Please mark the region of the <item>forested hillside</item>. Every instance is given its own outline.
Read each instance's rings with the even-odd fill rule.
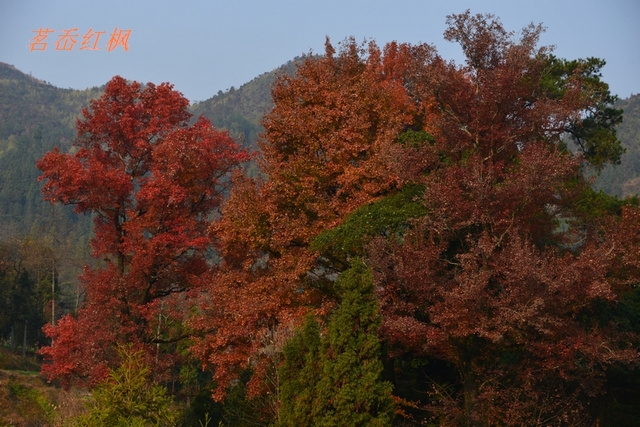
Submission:
[[[609,194],[620,197],[624,197],[636,194],[640,194],[640,93],[621,100],[616,103],[616,107],[624,110],[623,122],[617,128],[617,134],[626,149],[626,153],[622,156],[620,165],[606,167],[596,181],[596,188],[600,189]]]
[[[196,103],[189,108],[196,118],[201,115],[210,119],[214,126],[229,130],[233,136],[240,137],[243,145],[255,149],[258,134],[262,132],[261,120],[264,114],[272,108],[271,89],[278,74],[292,75],[295,71],[297,63],[301,62],[304,58],[295,58],[295,59],[270,72],[265,73],[236,89],[232,87],[227,92],[220,91],[214,96],[208,100]]]
[[[68,151],[76,136],[75,122],[91,99],[97,98],[102,92],[102,88],[79,90],[58,88],[28,75],[5,63],[0,63],[0,237],[28,234],[51,226],[54,220],[58,226],[87,238],[90,228],[90,220],[70,214],[71,208],[59,209],[43,202],[37,180],[39,173],[35,166],[36,161],[55,146]],[[214,126],[228,130],[246,146],[256,148],[257,135],[262,131],[260,121],[263,114],[271,108],[271,87],[278,73],[290,74],[294,72],[296,59],[275,70],[263,74],[238,88],[232,88],[226,92],[221,91],[209,99],[190,106],[189,110],[196,118],[201,115],[210,119]]]
[[[71,208],[56,209],[43,201],[40,192],[40,184],[36,181],[39,174],[34,163],[46,152],[59,145],[64,151],[70,147],[75,136],[75,122],[83,107],[87,105],[90,99],[97,97],[101,92],[99,88],[83,90],[59,89],[25,74],[8,64],[0,63],[0,236],[23,235],[39,230],[56,227],[87,234],[90,226],[89,222],[71,214]]]
[[[0,63],[0,236],[22,235],[51,226],[52,221],[56,221],[59,226],[87,238],[90,228],[90,220],[70,214],[71,209],[57,209],[42,200],[35,161],[56,145],[68,150],[76,136],[75,121],[90,99],[98,97],[103,89],[97,88],[78,90],[57,88],[26,74],[7,64]],[[262,131],[261,116],[272,108],[271,87],[278,73],[292,75],[302,58],[297,58],[277,69],[263,74],[238,88],[233,88],[190,106],[189,111],[196,117],[202,115],[210,119],[214,126],[229,130],[244,146],[255,149],[258,134]],[[626,151],[619,166],[606,166],[596,182],[596,187],[610,194],[620,197],[640,193],[640,94],[617,102],[616,107],[624,110],[624,121],[618,128],[618,135]]]
[[[41,330],[44,323],[61,314],[73,311],[81,300],[81,291],[77,286],[77,276],[88,259],[88,240],[91,224],[90,216],[77,216],[69,206],[53,206],[42,199],[36,161],[56,145],[68,151],[75,136],[75,122],[82,108],[102,92],[99,88],[83,90],[60,89],[23,73],[8,64],[0,63],[0,313],[0,337],[12,347],[42,345],[44,337]]]

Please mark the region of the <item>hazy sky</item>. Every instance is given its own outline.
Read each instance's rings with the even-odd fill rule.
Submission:
[[[499,16],[506,29],[517,31],[530,23],[541,23],[548,28],[541,41],[542,45],[556,45],[556,56],[572,59],[592,56],[603,58],[608,62],[602,73],[613,92],[624,98],[640,91],[640,0],[634,0],[492,0],[397,0],[393,1],[365,0],[258,0],[210,1],[118,0],[0,0],[0,60],[58,87],[81,89],[104,84],[114,75],[144,82],[171,82],[192,101],[206,99],[232,86],[237,87],[303,53],[322,53],[325,35],[336,43],[351,35],[357,40],[374,39],[381,46],[390,41],[434,44],[444,58],[462,61],[459,46],[444,41],[442,36],[447,15],[471,9],[472,13],[491,13]],[[77,42],[71,51],[56,50],[56,43],[65,30],[77,28]],[[108,52],[109,37],[115,29],[131,31],[126,52],[121,44]],[[39,28],[56,30],[45,40],[48,44],[45,50],[30,51],[30,44]],[[102,50],[80,50],[83,36],[90,31],[103,32],[96,46]]]

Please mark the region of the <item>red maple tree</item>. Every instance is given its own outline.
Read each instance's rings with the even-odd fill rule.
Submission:
[[[94,256],[102,261],[102,268],[87,268],[80,279],[86,290],[86,301],[76,316],[67,315],[56,325],[49,325],[46,331],[53,341],[51,346],[42,349],[42,353],[50,363],[43,365],[43,372],[50,378],[62,378],[68,381],[72,376],[93,381],[100,379],[116,356],[114,343],[127,342],[145,350],[158,375],[162,375],[174,356],[160,346],[183,338],[182,324],[188,305],[185,295],[199,287],[198,277],[212,268],[206,256],[215,243],[207,230],[230,182],[229,173],[248,158],[227,133],[214,129],[208,120],[201,118],[189,126],[188,101],[169,84],[129,83],[117,75],[106,86],[104,95],[90,104],[77,124],[78,134],[72,151],[64,154],[57,148],[45,155],[37,164],[42,171],[43,193],[47,200],[73,205],[78,213],[94,214],[94,236],[91,241]]]

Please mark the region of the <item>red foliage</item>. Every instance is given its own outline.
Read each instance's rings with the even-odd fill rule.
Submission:
[[[549,48],[537,48],[541,27],[525,27],[517,40],[492,16],[472,16],[468,13],[451,16],[445,38],[461,43],[468,60],[464,67],[442,60],[432,47],[389,44],[382,52],[372,43],[367,50],[348,40],[338,54],[328,42],[324,58],[309,58],[294,77],[280,77],[273,90],[275,106],[265,119],[262,166],[267,182],[240,181],[224,210],[223,220],[216,226],[225,263],[201,302],[201,317],[193,321],[196,329],[216,331],[204,337],[195,348],[205,364],[213,366],[220,385],[224,386],[246,366],[264,372],[260,336],[310,307],[328,311],[333,300],[332,282],[346,262],[310,252],[309,242],[325,229],[339,225],[347,215],[364,205],[395,192],[408,182],[424,186],[423,202],[429,214],[413,222],[400,241],[379,237],[369,245],[368,262],[375,272],[384,320],[382,332],[394,356],[406,354],[446,361],[459,375],[455,393],[437,395],[430,409],[452,425],[522,425],[539,421],[557,425],[567,418],[580,419],[590,398],[600,392],[605,369],[613,363],[636,363],[638,355],[615,325],[589,316],[598,307],[613,307],[624,284],[620,272],[640,264],[610,249],[614,241],[637,253],[633,242],[609,220],[586,215],[579,208],[580,198],[589,193],[581,172],[586,159],[616,161],[617,143],[612,123],[601,123],[599,138],[589,142],[594,151],[575,155],[564,149],[563,136],[606,108],[612,98],[597,74],[597,64],[588,60],[565,63],[553,57]],[[412,143],[400,140],[409,130],[423,136]]]
[[[57,148],[38,161],[44,183],[43,192],[47,200],[75,205],[76,212],[95,214],[95,234],[91,242],[94,256],[103,260],[105,267],[95,270],[87,269],[81,278],[86,290],[87,300],[75,319],[67,316],[58,326],[49,326],[47,333],[55,340],[52,346],[42,351],[53,363],[42,368],[49,378],[64,377],[72,373],[92,381],[115,356],[113,343],[128,342],[145,349],[156,366],[167,366],[171,361],[162,359],[158,345],[181,339],[181,322],[188,304],[183,295],[199,286],[198,277],[210,270],[205,254],[215,243],[207,232],[213,215],[220,205],[229,181],[228,174],[234,167],[248,158],[227,133],[215,130],[206,119],[201,118],[193,125],[188,125],[187,100],[169,84],[160,85],[128,83],[120,77],[115,77],[107,84],[104,96],[92,102],[77,125],[78,136],[72,153],[61,153]]]
[[[443,361],[454,370],[453,392],[444,393],[437,383],[428,409],[451,425],[492,425],[561,424],[566,418],[579,421],[590,399],[601,391],[604,372],[612,363],[637,363],[638,355],[628,335],[596,313],[612,308],[638,271],[639,213],[626,208],[620,221],[580,210],[580,201],[590,193],[581,172],[586,160],[615,161],[619,152],[614,130],[616,111],[606,110],[612,98],[598,76],[598,61],[562,62],[537,45],[541,27],[527,26],[515,40],[494,17],[465,14],[450,16],[446,39],[459,42],[468,59],[463,67],[444,61],[431,46],[390,43],[381,51],[373,42],[364,48],[349,39],[337,53],[327,40],[325,56],[304,61],[294,77],[280,77],[273,88],[274,109],[265,117],[260,162],[266,181],[237,177],[219,222],[208,221],[220,204],[227,171],[247,156],[204,120],[187,127],[186,101],[167,85],[143,87],[115,78],[80,122],[76,154],[50,153],[40,161],[47,197],[96,214],[95,255],[105,259],[106,268],[84,272],[89,299],[76,319],[66,318],[47,332],[57,341],[42,352],[54,361],[44,369],[52,377],[76,374],[93,379],[105,370],[113,342],[128,341],[146,349],[154,364],[171,363],[152,345],[179,339],[189,290],[198,290],[198,309],[188,325],[201,333],[191,350],[214,372],[220,399],[226,386],[246,368],[265,376],[274,366],[264,339],[311,309],[327,313],[334,302],[333,281],[350,260],[310,251],[310,241],[324,230],[338,226],[357,208],[399,191],[407,182],[425,189],[420,201],[429,213],[407,224],[403,235],[390,240],[383,229],[367,248],[368,264],[374,269],[384,322],[381,331],[392,356],[409,355]],[[562,139],[568,130],[580,136],[584,156],[567,152]],[[209,268],[204,252],[215,243],[223,261],[217,270]],[[265,384],[257,374],[249,386],[253,393],[261,392]]]
[[[451,17],[446,37],[460,42],[468,58],[465,68],[435,59],[415,84],[416,92],[436,99],[433,126],[440,128],[431,152],[413,154],[416,163],[427,164],[426,173],[416,174],[412,180],[426,187],[422,201],[430,214],[415,221],[399,243],[378,237],[369,248],[370,262],[376,272],[384,321],[382,332],[394,355],[408,354],[445,361],[458,372],[458,393],[445,393],[435,384],[432,411],[448,423],[459,425],[532,425],[540,420],[557,425],[570,418],[577,423],[589,417],[586,409],[589,399],[600,392],[608,365],[638,363],[638,353],[630,344],[630,336],[597,317],[597,307],[614,307],[622,289],[619,251],[612,250],[621,235],[616,224],[595,217],[585,218],[578,205],[588,192],[581,170],[583,158],[565,151],[561,142],[564,132],[588,110],[598,108],[603,99],[593,99],[580,72],[569,75],[561,90],[549,89],[548,77],[552,66],[546,49],[536,49],[540,27],[525,28],[516,44],[496,19],[466,14]],[[626,251],[637,252],[627,237]],[[627,260],[624,268],[630,269],[634,262]]]
[[[265,331],[304,313],[308,304],[319,306],[331,302],[320,289],[323,278],[317,277],[316,255],[308,250],[309,241],[323,230],[337,225],[346,215],[362,205],[400,188],[403,182],[402,172],[389,169],[389,160],[401,153],[395,137],[423,113],[424,107],[415,105],[403,85],[411,54],[409,46],[391,44],[382,52],[373,42],[364,48],[349,40],[337,54],[327,40],[325,57],[309,58],[299,67],[295,77],[280,76],[273,88],[274,109],[264,118],[265,131],[260,142],[262,170],[267,177],[266,181],[239,180],[234,187],[219,224],[215,225],[215,234],[220,237],[223,268],[210,283],[208,292],[201,299],[201,317],[194,319],[193,327],[205,331],[216,330],[199,341],[195,349],[205,364],[214,367],[215,380],[224,387],[244,368],[256,362],[255,371],[265,370],[259,357],[260,337]],[[251,383],[255,392],[259,387],[259,379]],[[222,397],[224,388],[216,390],[216,397]]]

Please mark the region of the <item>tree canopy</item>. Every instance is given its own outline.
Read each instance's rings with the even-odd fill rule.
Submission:
[[[335,426],[335,415],[358,424],[390,425],[394,413],[417,425],[594,425],[603,413],[596,400],[610,391],[611,372],[628,372],[639,363],[637,317],[640,211],[635,200],[620,200],[595,192],[583,172],[619,162],[623,150],[615,132],[622,115],[600,74],[602,59],[558,59],[551,48],[537,46],[543,27],[531,25],[516,33],[507,31],[495,16],[466,13],[448,16],[445,39],[460,44],[466,59],[462,65],[443,59],[432,45],[358,43],[349,38],[336,47],[327,39],[323,56],[308,56],[293,75],[279,75],[272,89],[274,108],[264,116],[258,161],[260,177],[229,173],[248,157],[226,133],[217,131],[203,118],[190,125],[185,99],[168,85],[130,83],[116,76],[78,122],[75,148],[69,154],[55,149],[39,161],[46,199],[95,215],[94,255],[103,261],[100,267],[86,269],[82,277],[88,299],[76,317],[67,316],[46,331],[55,342],[42,353],[52,362],[43,369],[52,378],[78,377],[94,381],[103,378],[116,361],[113,343],[130,342],[158,378],[168,373],[176,355],[172,344],[189,336],[189,352],[212,372],[215,399],[223,400],[227,389],[247,386],[249,397],[271,396],[263,409],[285,425],[307,420]]]
[[[391,43],[380,49],[373,41],[363,46],[348,38],[337,50],[327,39],[325,55],[307,59],[293,76],[280,76],[273,88],[274,107],[264,118],[260,163],[266,180],[240,180],[234,188],[217,227],[221,241],[222,268],[203,300],[193,327],[204,330],[214,324],[217,334],[203,337],[195,347],[222,387],[242,369],[253,365],[255,392],[259,392],[261,366],[259,332],[299,317],[308,306],[325,313],[341,302],[335,279],[363,255],[372,268],[383,319],[380,334],[390,358],[398,363],[408,357],[448,366],[446,378],[431,380],[421,404],[434,417],[456,425],[527,424],[539,420],[556,425],[581,413],[587,419],[590,399],[601,392],[608,365],[637,363],[636,339],[612,323],[591,318],[592,311],[610,310],[636,286],[621,277],[620,227],[636,209],[619,201],[609,201],[593,192],[583,174],[584,168],[618,162],[622,151],[615,129],[621,115],[598,71],[605,63],[598,59],[558,60],[549,47],[538,47],[542,26],[530,25],[516,34],[505,30],[497,17],[466,13],[449,16],[445,39],[461,44],[467,61],[460,65],[444,60],[432,46]],[[578,145],[575,153],[567,149],[568,136]]]
[[[104,262],[100,268],[86,268],[81,278],[87,294],[86,301],[77,318],[68,316],[45,331],[55,342],[41,351],[52,363],[42,369],[51,377],[77,375],[84,379],[99,380],[106,372],[107,362],[115,357],[113,343],[127,342],[155,353],[156,372],[162,372],[173,356],[169,352],[159,359],[156,345],[173,342],[181,337],[181,318],[189,307],[183,296],[199,285],[197,277],[209,268],[207,253],[213,246],[213,237],[206,232],[210,221],[221,203],[228,184],[230,171],[248,158],[227,133],[216,131],[205,118],[189,126],[188,101],[170,85],[130,83],[117,75],[106,86],[104,95],[90,104],[77,124],[78,135],[72,152],[64,153],[57,148],[45,155],[38,163],[44,183],[43,192],[47,200],[74,205],[77,212],[94,214],[93,255]]]

